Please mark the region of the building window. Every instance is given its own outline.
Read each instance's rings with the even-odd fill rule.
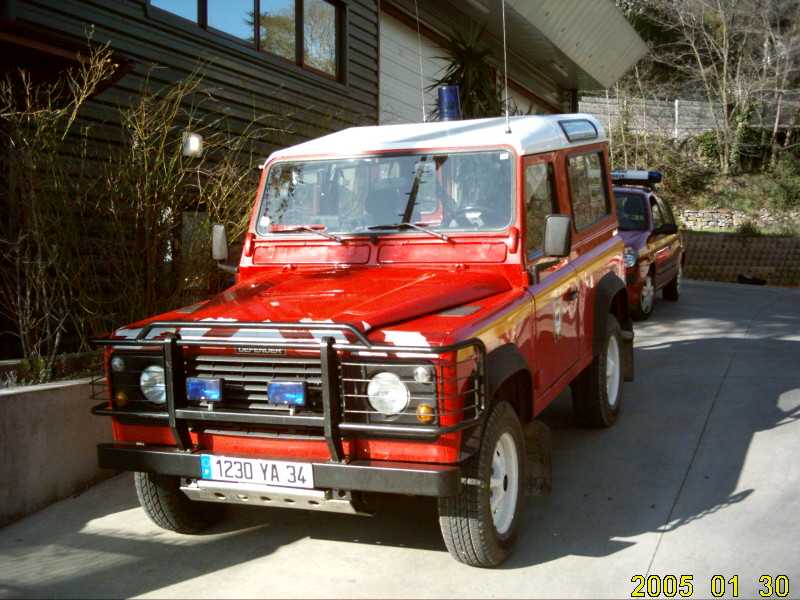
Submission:
[[[334,78],[339,77],[339,55],[341,6],[330,0],[150,0],[150,6],[195,23],[203,28],[235,38],[257,50],[281,57]]]
[[[296,0],[261,0],[260,5],[259,31],[260,49],[294,61],[297,53],[296,30]]]

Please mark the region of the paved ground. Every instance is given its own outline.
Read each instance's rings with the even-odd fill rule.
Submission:
[[[567,394],[543,413],[554,437],[554,490],[552,496],[530,500],[516,553],[497,570],[470,569],[451,560],[439,536],[434,501],[395,496],[382,498],[377,516],[369,518],[233,506],[226,521],[205,535],[188,538],[155,528],[138,507],[130,475],[122,475],[0,530],[0,597],[59,598],[137,597],[188,598],[215,597],[550,597],[632,597],[635,576],[660,576],[672,593],[672,577],[691,576],[693,598],[710,598],[715,591],[742,598],[759,598],[762,575],[782,586],[789,579],[789,597],[800,597],[800,395],[800,290],[688,281],[680,303],[658,302],[652,319],[636,326],[636,383],[626,384],[624,415],[610,430],[588,431],[575,426]],[[786,590],[775,586],[773,597]]]

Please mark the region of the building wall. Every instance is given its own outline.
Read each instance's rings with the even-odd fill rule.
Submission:
[[[82,41],[93,28],[92,39],[100,43],[110,43],[110,48],[137,61],[133,71],[121,79],[118,84],[95,98],[90,109],[91,119],[113,118],[117,106],[126,104],[143,89],[154,90],[197,71],[222,107],[242,129],[258,115],[270,114],[267,125],[286,133],[276,136],[271,145],[283,146],[356,124],[378,122],[378,12],[376,3],[371,0],[345,0],[344,74],[341,81],[334,81],[276,57],[257,52],[236,41],[203,30],[188,22],[167,18],[148,8],[145,0],[88,1],[60,0],[56,3],[33,0],[17,0],[12,8],[18,22],[49,28],[64,36]]]
[[[440,76],[447,65],[447,61],[435,58],[443,54],[441,48],[428,38],[413,31],[396,19],[382,12],[380,18],[380,123],[416,123],[422,121],[422,99],[424,94],[425,111],[427,115],[435,105],[436,91],[424,92],[427,87]],[[420,62],[420,45],[422,49],[422,62]]]

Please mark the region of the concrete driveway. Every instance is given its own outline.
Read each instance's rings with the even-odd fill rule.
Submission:
[[[755,598],[771,584],[774,597],[800,593],[800,290],[689,281],[678,303],[657,302],[652,319],[636,326],[636,381],[624,388],[624,414],[609,430],[585,430],[575,425],[567,392],[541,415],[553,432],[553,495],[531,499],[525,510],[523,528],[514,556],[492,571],[466,567],[451,560],[439,535],[435,501],[401,496],[381,497],[376,517],[368,518],[265,508],[231,507],[227,520],[204,535],[189,537],[161,531],[139,510],[130,474],[122,475],[0,530],[0,597],[55,598],[146,597],[174,598],[329,597],[466,597],[631,598],[639,575],[652,592],[691,593],[694,598],[708,598],[721,591],[725,597]]]

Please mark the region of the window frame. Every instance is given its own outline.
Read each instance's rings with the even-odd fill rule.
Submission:
[[[305,0],[295,0],[295,50],[293,59],[260,48],[260,28],[254,28],[254,43],[208,25],[208,7],[207,0],[196,0],[198,17],[196,22],[154,5],[152,0],[146,0],[145,11],[147,16],[163,23],[188,29],[198,30],[216,40],[223,40],[252,55],[271,60],[279,61],[281,66],[290,65],[306,73],[312,73],[332,82],[346,84],[347,62],[346,64],[347,10],[348,6],[343,0],[320,0],[334,7],[335,51],[335,74],[331,74],[306,64],[305,59],[304,16]],[[260,0],[253,0],[254,11],[259,12]]]

